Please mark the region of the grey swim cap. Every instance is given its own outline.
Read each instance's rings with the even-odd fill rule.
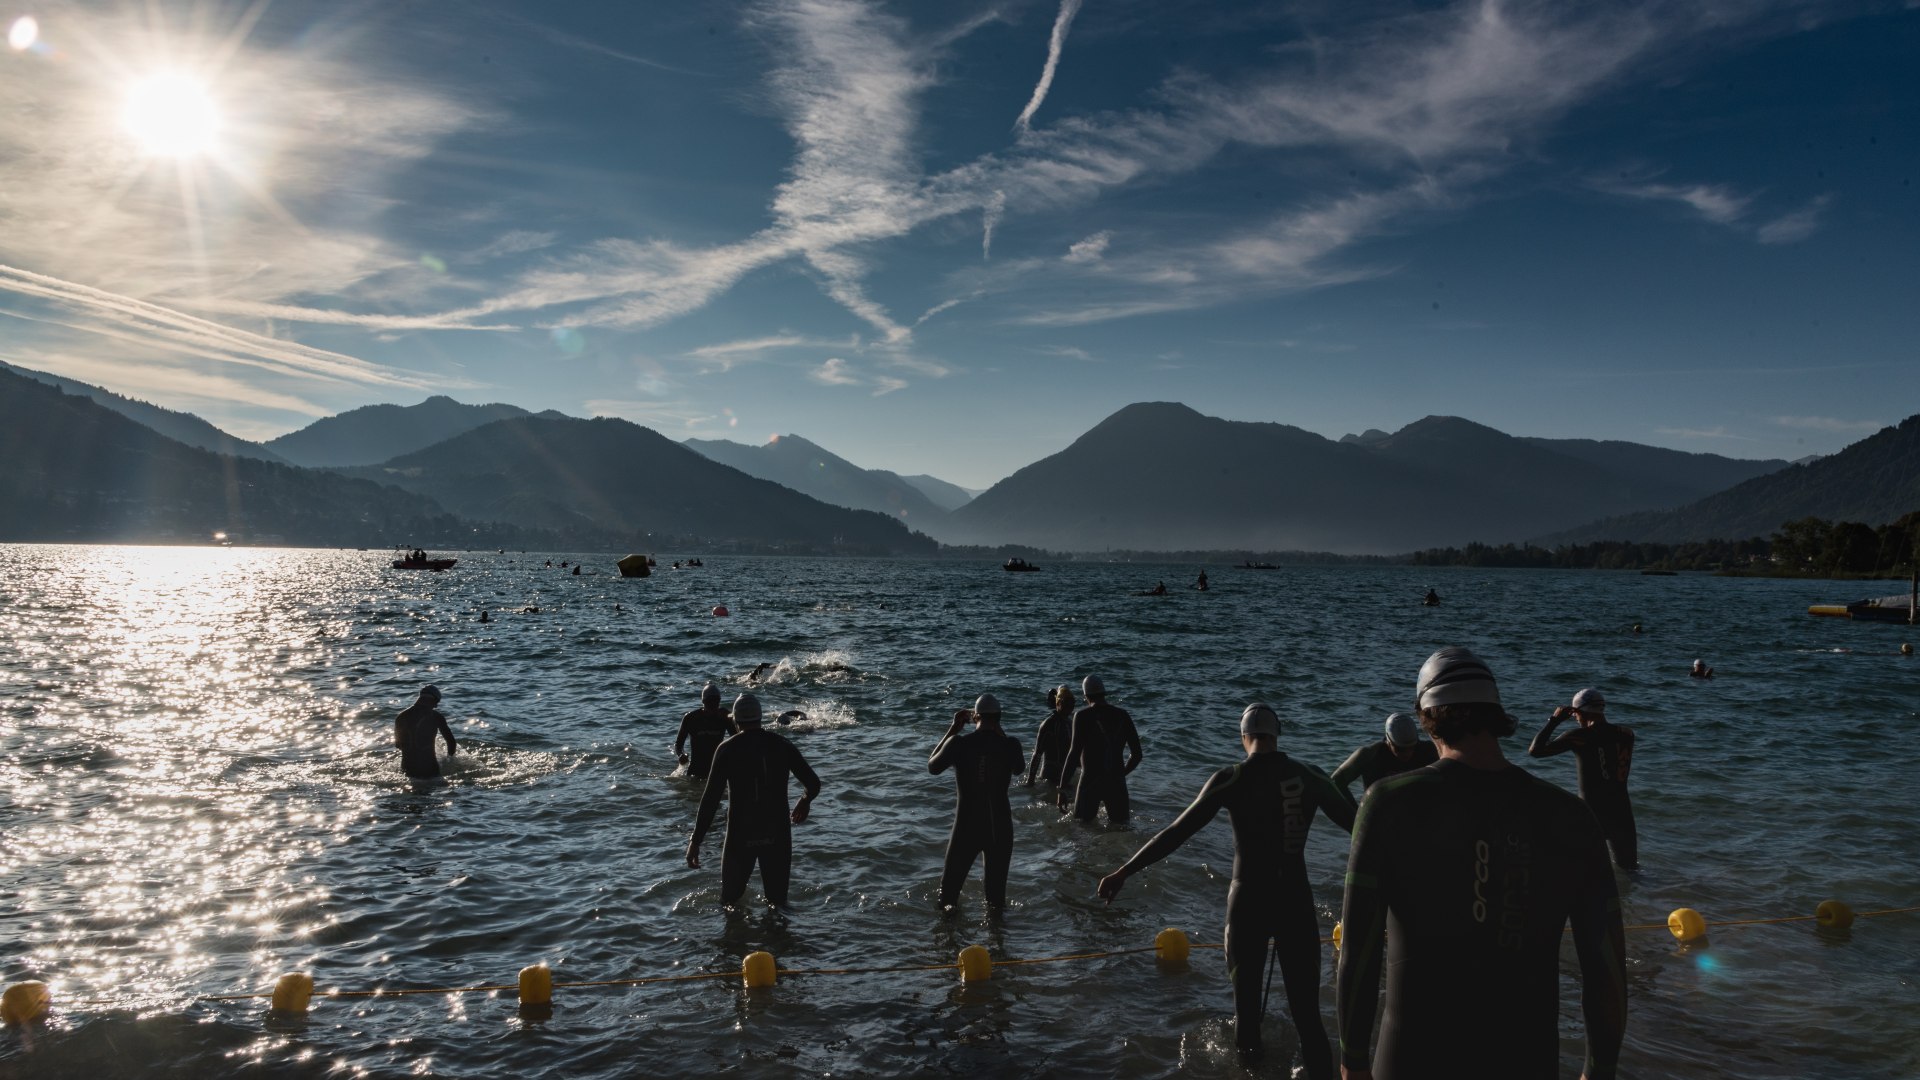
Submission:
[[[737,724],[759,724],[762,720],[761,704],[754,695],[743,693],[735,699],[732,709],[732,717]]]
[[[1083,695],[1090,700],[1096,700],[1104,698],[1105,691],[1103,682],[1098,675],[1089,675],[1084,678],[1082,684]]]
[[[973,712],[977,715],[993,716],[997,717],[1002,714],[1001,705],[995,696],[990,693],[979,695],[973,707]]]
[[[1589,712],[1604,713],[1606,706],[1605,700],[1601,693],[1595,689],[1587,688],[1579,691],[1572,698],[1571,706],[1576,710]]]
[[[1499,692],[1491,669],[1466,647],[1448,647],[1437,651],[1428,658],[1420,670],[1416,689],[1417,705],[1423,709],[1443,705],[1469,703],[1500,704]]]
[[[1419,725],[1415,717],[1402,713],[1392,713],[1385,720],[1385,736],[1387,741],[1395,746],[1404,748],[1413,746],[1418,743],[1420,735]]]
[[[424,700],[436,703],[441,700],[442,695],[440,689],[435,685],[430,684],[419,690],[419,697]]]
[[[710,707],[719,705],[721,698],[721,691],[709,681],[703,688],[701,692],[701,700],[703,704]]]
[[[1265,702],[1255,702],[1246,706],[1240,720],[1240,732],[1243,737],[1251,735],[1268,735],[1278,737],[1281,726],[1276,712]]]

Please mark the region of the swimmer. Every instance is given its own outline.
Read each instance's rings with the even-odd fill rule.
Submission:
[[[1636,736],[1632,728],[1611,724],[1605,716],[1606,701],[1597,689],[1583,689],[1574,695],[1571,706],[1558,706],[1527,749],[1530,756],[1541,759],[1571,751],[1576,752],[1578,794],[1598,819],[1616,865],[1624,869],[1637,869],[1637,831],[1627,785]],[[1554,739],[1553,728],[1571,715],[1577,719],[1578,727]]]
[[[487,623],[491,622],[489,613],[487,609],[483,609],[480,614],[478,621],[482,623]]]
[[[747,677],[746,682],[748,686],[759,686],[765,676],[775,665],[771,662],[762,662],[755,667]]]
[[[1632,624],[1631,631],[1634,635],[1639,635],[1643,633],[1643,629],[1641,624],[1636,622],[1637,623]]]
[[[1019,742],[1001,728],[1001,707],[995,695],[982,693],[971,710],[957,710],[948,729],[930,755],[928,769],[934,776],[953,768],[956,779],[957,802],[944,863],[938,898],[939,907],[951,914],[957,907],[961,886],[976,859],[984,856],[983,882],[987,903],[994,909],[1004,908],[1013,841],[1013,824],[1007,792],[1012,777],[1019,774],[1026,764]],[[977,730],[962,734],[969,721]]]
[[[1036,733],[1033,756],[1027,770],[1026,783],[1030,787],[1034,782],[1036,771],[1057,789],[1061,787],[1065,758],[1071,743],[1071,728],[1075,701],[1070,687],[1064,684],[1048,692],[1047,699],[1051,712],[1041,723]]]
[[[437,686],[427,685],[419,691],[416,701],[396,717],[393,743],[401,752],[401,765],[403,773],[413,780],[431,780],[440,777],[440,770],[434,747],[435,734],[444,736],[450,758],[457,752],[457,745],[446,719],[436,708],[441,699],[441,693]]]
[[[1168,595],[1168,590],[1163,580],[1159,581],[1153,589],[1146,592],[1144,595],[1159,596]]]
[[[1352,780],[1359,777],[1363,782],[1363,794],[1381,779],[1431,764],[1438,758],[1432,743],[1421,740],[1418,722],[1414,717],[1400,712],[1388,716],[1385,723],[1385,739],[1356,749],[1332,774],[1331,779],[1335,787],[1344,792],[1348,791]]]
[[[1691,677],[1697,678],[1710,679],[1714,677],[1714,669],[1706,665],[1703,659],[1694,659],[1689,673]]]
[[[730,908],[742,898],[755,865],[759,866],[762,886],[771,905],[784,910],[787,906],[791,870],[792,826],[809,820],[811,804],[821,790],[821,781],[796,747],[784,737],[763,730],[761,704],[752,694],[742,694],[733,702],[732,717],[740,732],[722,743],[715,752],[694,829],[685,853],[688,867],[700,868],[700,848],[724,796],[728,801],[727,827],[722,850],[720,903]],[[800,779],[805,793],[789,811],[787,802],[788,776]]]
[[[1900,647],[1900,654],[1904,656],[1910,656],[1914,655],[1914,646],[1910,643],[1903,643]]]
[[[1383,780],[1368,795],[1353,830],[1344,899],[1336,994],[1341,1063],[1347,1077],[1425,1078],[1558,1076],[1561,1054],[1559,990],[1563,931],[1570,919],[1579,968],[1588,1080],[1609,1080],[1615,1075],[1627,1014],[1623,932],[1616,887],[1599,826],[1579,799],[1507,762],[1498,741],[1513,730],[1490,669],[1469,651],[1455,646],[1435,653],[1423,664],[1415,691],[1421,724],[1441,755],[1437,764]],[[1374,1039],[1383,971],[1386,1001],[1377,1048]]]
[[[1082,692],[1088,703],[1074,714],[1070,743],[1060,785],[1058,806],[1084,822],[1094,822],[1104,803],[1109,825],[1125,825],[1130,817],[1130,801],[1125,778],[1141,762],[1142,752],[1137,728],[1127,711],[1107,703],[1103,681],[1095,674],[1083,679]],[[1067,790],[1078,770],[1080,781],[1070,797]],[[1122,764],[1122,749],[1127,750],[1127,760]]]
[[[701,692],[701,707],[684,714],[674,741],[674,752],[680,764],[687,767],[689,775],[703,779],[708,776],[714,752],[721,742],[738,731],[730,715],[721,705],[721,692],[712,683],[706,683]],[[683,747],[690,742],[691,754],[683,751]]]
[[[1422,602],[1424,606],[1438,606],[1441,602],[1441,598],[1434,589],[1430,587],[1423,598]]]
[[[1273,938],[1307,1076],[1313,1080],[1332,1080],[1333,1059],[1320,1011],[1320,931],[1303,852],[1316,809],[1350,832],[1357,812],[1351,798],[1318,769],[1277,750],[1280,722],[1271,706],[1255,702],[1244,709],[1239,724],[1245,760],[1214,772],[1192,804],[1130,859],[1099,883],[1098,894],[1110,902],[1119,894],[1127,878],[1175,851],[1226,808],[1234,837],[1233,877],[1228,891],[1224,949],[1235,1000],[1235,1042],[1246,1064],[1257,1062],[1264,1051],[1260,1029],[1265,1007],[1262,976],[1268,961],[1268,940]]]
[[[575,564],[572,570],[572,576],[581,576],[581,565]]]
[[[1193,588],[1199,591],[1207,591],[1209,587],[1208,576],[1203,569],[1199,574],[1197,581],[1194,584]]]

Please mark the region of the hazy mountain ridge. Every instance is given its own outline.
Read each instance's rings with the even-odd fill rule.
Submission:
[[[1336,441],[1287,425],[1221,420],[1176,403],[1141,403],[1122,408],[1059,453],[1021,470],[951,514],[942,536],[955,542],[1028,544],[1057,550],[1288,549],[1386,554],[1469,542],[1525,538],[1603,514],[1677,505],[1709,493],[1714,471],[1746,468],[1730,459],[1700,463],[1684,453],[1620,444],[1521,439],[1457,417],[1427,417],[1386,436],[1376,431]]]
[[[800,436],[791,434],[776,437],[768,443],[754,446],[728,440],[686,439],[683,445],[704,456],[752,476],[777,483],[832,505],[881,513],[903,520],[909,527],[937,535],[937,526],[948,514],[915,485],[893,472],[859,467]]]
[[[398,544],[515,544],[525,537],[524,529],[476,528],[453,517],[428,498],[361,480],[244,457],[217,454],[173,440],[90,399],[10,372],[0,372],[0,483],[0,540],[23,542],[207,542],[223,531],[236,541],[335,546],[384,546]]]
[[[1541,543],[1573,543],[1603,540],[1675,542],[1769,536],[1785,523],[1809,516],[1879,526],[1920,508],[1920,415],[1915,415],[1832,454],[1751,479],[1672,510],[1615,516],[1541,537]]]
[[[369,405],[331,416],[269,441],[266,446],[292,464],[318,468],[339,468],[374,465],[434,445],[494,421],[535,415],[523,408],[507,404],[466,405],[441,394],[411,406],[388,404]],[[538,415],[555,418],[563,414],[550,411]]]
[[[950,512],[972,500],[979,492],[971,490],[927,474],[917,474],[900,477],[904,481],[918,489],[931,501],[943,510]]]
[[[167,408],[124,396],[94,385],[57,375],[24,368],[0,360],[0,368],[19,376],[55,387],[70,395],[83,396],[100,405],[175,441],[215,453],[251,458],[282,464],[290,463],[263,445],[233,436],[197,415]]]
[[[650,535],[656,548],[678,544],[723,545],[761,550],[862,554],[932,553],[936,543],[885,514],[837,507],[715,461],[652,430],[618,419],[523,416],[494,422],[381,465],[352,469],[352,475],[380,479],[429,496],[460,514],[485,521],[564,522],[634,537],[637,547]]]

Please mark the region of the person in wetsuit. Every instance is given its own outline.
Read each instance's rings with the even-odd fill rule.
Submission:
[[[1013,823],[1007,793],[1011,781],[1026,765],[1018,740],[1001,729],[1001,706],[993,694],[982,694],[972,710],[957,710],[950,726],[929,757],[928,771],[934,775],[954,769],[957,792],[956,810],[945,859],[938,902],[950,914],[958,904],[960,889],[976,858],[985,857],[983,880],[987,902],[995,909],[1004,908],[1013,841]],[[961,734],[969,720],[977,726],[973,733]]]
[[[1026,782],[1030,787],[1034,782],[1036,772],[1057,789],[1061,788],[1066,756],[1071,743],[1071,729],[1075,702],[1070,688],[1063,684],[1048,693],[1049,714],[1041,723],[1036,733],[1033,755],[1027,770]]]
[[[1637,869],[1637,831],[1627,785],[1635,741],[1634,729],[1612,724],[1606,719],[1604,697],[1595,689],[1583,689],[1574,696],[1571,706],[1558,707],[1527,749],[1530,756],[1540,759],[1572,751],[1576,754],[1578,794],[1598,819],[1616,865],[1624,869]],[[1554,739],[1554,728],[1569,716],[1577,717],[1577,727]]]
[[[1068,752],[1060,784],[1058,806],[1084,822],[1096,821],[1101,805],[1105,804],[1109,825],[1125,825],[1130,817],[1130,803],[1125,777],[1138,766],[1142,757],[1141,743],[1134,722],[1126,711],[1107,703],[1103,681],[1095,674],[1084,678],[1081,690],[1088,703],[1074,714]],[[1069,802],[1068,787],[1073,784],[1076,771],[1080,777]],[[1122,763],[1122,748],[1127,751],[1127,759]]]
[[[1246,760],[1215,772],[1192,804],[1173,822],[1098,885],[1099,894],[1111,903],[1129,877],[1171,853],[1227,808],[1234,837],[1233,879],[1228,891],[1224,947],[1235,1000],[1235,1043],[1249,1065],[1263,1053],[1260,1026],[1264,1011],[1263,970],[1267,966],[1269,937],[1273,940],[1307,1075],[1312,1080],[1332,1080],[1333,1060],[1320,1011],[1320,929],[1302,852],[1316,809],[1350,831],[1357,811],[1350,797],[1318,769],[1278,751],[1279,719],[1270,706],[1257,702],[1246,706],[1239,723]]]
[[[436,708],[442,695],[437,686],[427,685],[419,691],[416,701],[398,715],[395,722],[394,745],[401,750],[401,768],[407,777],[418,780],[430,780],[441,776],[434,745],[435,735],[444,736],[449,757],[456,753],[457,745],[446,719]]]
[[[1381,779],[1430,764],[1437,760],[1437,752],[1431,744],[1420,739],[1418,722],[1414,717],[1401,713],[1388,715],[1385,725],[1385,739],[1357,749],[1332,773],[1331,780],[1341,791],[1348,791],[1354,778],[1363,780],[1363,793]]]
[[[784,737],[763,730],[761,705],[753,695],[741,694],[732,705],[732,716],[740,732],[721,743],[714,753],[695,826],[685,854],[688,866],[700,867],[699,851],[725,793],[729,803],[726,834],[723,842],[721,902],[729,907],[741,900],[756,862],[768,901],[778,909],[787,907],[791,867],[791,825],[805,822],[822,783],[796,747]],[[789,812],[787,801],[788,775],[800,779],[805,793]]]
[[[709,775],[711,760],[720,743],[738,730],[729,714],[721,705],[721,695],[718,688],[708,682],[701,691],[701,708],[684,713],[674,743],[674,752],[680,764],[687,766],[689,775],[704,779]],[[684,752],[682,747],[691,741],[691,754]]]
[[[1626,1020],[1624,937],[1615,884],[1599,825],[1581,800],[1505,760],[1499,742],[1515,725],[1502,708],[1493,674],[1471,651],[1453,646],[1434,653],[1422,668],[1416,692],[1422,726],[1440,750],[1437,764],[1382,780],[1368,793],[1353,830],[1342,916],[1344,938],[1337,973],[1337,1010],[1344,1077],[1386,1080],[1452,1080],[1463,1077],[1544,1080],[1560,1076],[1559,990],[1562,932],[1570,920],[1582,983],[1587,1080],[1613,1079]],[[1372,1045],[1383,970],[1387,997],[1377,1047]]]
[[[1709,679],[1714,677],[1714,670],[1706,664],[1703,659],[1694,659],[1689,673],[1691,677]]]

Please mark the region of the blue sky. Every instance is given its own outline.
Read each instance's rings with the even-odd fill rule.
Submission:
[[[1919,410],[1920,154],[1920,12],[1902,4],[1138,2],[381,4],[276,2],[15,5],[0,74],[0,357],[197,413],[245,437],[270,437],[344,408],[435,394],[637,420],[678,439],[802,434],[860,464],[984,486],[1059,448],[1127,402],[1178,399],[1214,416],[1289,423],[1331,436],[1451,413],[1518,434],[1613,438],[1754,458],[1830,452]]]

